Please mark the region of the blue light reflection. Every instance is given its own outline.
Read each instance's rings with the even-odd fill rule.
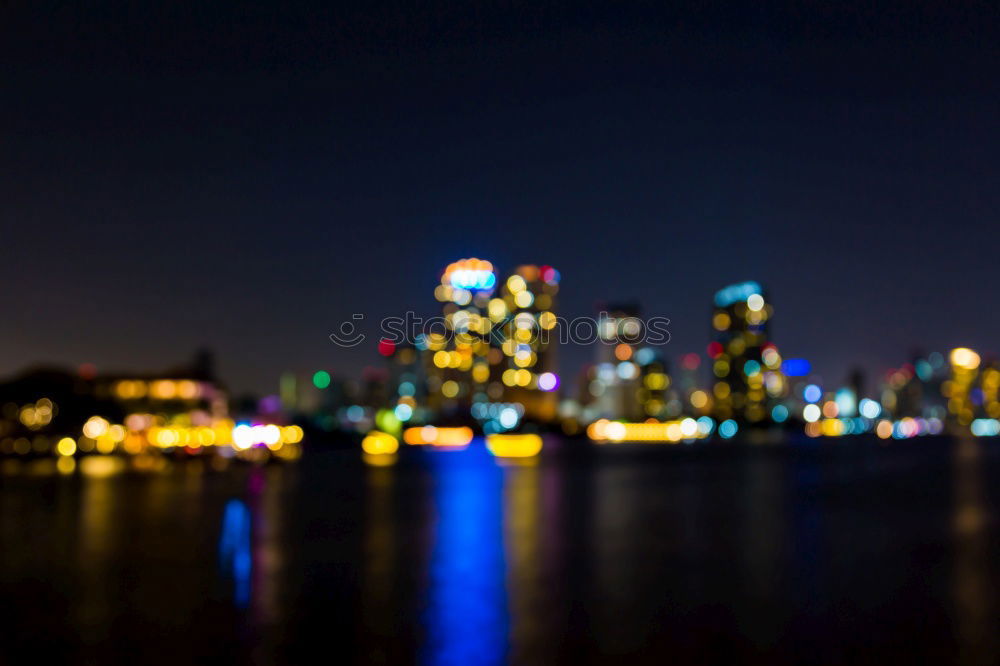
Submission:
[[[434,456],[436,482],[435,501],[437,514],[436,537],[430,568],[430,585],[425,621],[428,639],[423,651],[422,662],[430,664],[497,664],[506,662],[507,642],[510,622],[505,587],[505,569],[502,526],[503,475],[479,440],[463,452]]]
[[[237,499],[232,499],[227,503],[224,514],[219,544],[220,569],[224,577],[232,577],[234,586],[234,604],[240,608],[246,608],[250,598],[252,562],[251,547],[251,518],[249,509],[245,503]]]

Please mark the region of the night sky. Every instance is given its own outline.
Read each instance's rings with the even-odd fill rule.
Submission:
[[[506,269],[520,263],[552,264],[562,271],[560,315],[588,316],[600,301],[639,301],[645,313],[672,319],[668,356],[705,350],[713,291],[731,282],[754,278],[767,286],[776,309],[772,333],[785,356],[807,356],[827,381],[841,381],[855,364],[876,372],[908,360],[911,350],[967,345],[987,353],[1000,351],[1000,316],[996,315],[1000,193],[1000,15],[995,3],[864,3],[862,10],[823,2],[737,10],[713,4],[633,3],[481,6],[477,3],[342,6],[334,1],[292,6],[123,3],[53,8],[17,1],[0,8],[0,214],[4,305],[0,338],[0,374],[7,375],[34,363],[95,364],[102,369],[152,370],[186,360],[199,345],[215,349],[222,378],[237,389],[273,393],[280,372],[325,369],[347,376],[379,361],[372,342],[360,351],[337,349],[326,336],[355,311],[375,320],[410,309],[431,316],[439,309],[431,294],[444,265],[474,255]],[[593,349],[562,349],[563,371],[572,375]]]

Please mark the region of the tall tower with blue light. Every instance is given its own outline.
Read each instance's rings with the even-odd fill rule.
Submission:
[[[468,258],[452,263],[443,271],[439,285],[435,288],[435,298],[443,304],[441,324],[425,331],[418,345],[426,352],[428,407],[447,419],[462,420],[469,418],[471,404],[487,400],[487,387],[490,377],[490,344],[491,322],[486,313],[496,285],[496,276],[491,262],[475,258]]]

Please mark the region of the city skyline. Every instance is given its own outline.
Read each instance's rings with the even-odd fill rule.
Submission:
[[[138,371],[144,372],[159,371],[174,366],[202,350],[211,350],[214,362],[220,367],[218,374],[237,395],[272,395],[280,392],[280,378],[290,374],[305,379],[317,371],[327,372],[341,381],[357,381],[364,373],[384,367],[379,342],[405,327],[395,320],[406,321],[408,316],[415,315],[418,322],[428,322],[440,314],[433,309],[434,298],[429,298],[424,299],[431,304],[426,308],[414,306],[399,315],[391,314],[381,320],[373,320],[362,313],[355,313],[338,323],[326,336],[328,343],[337,349],[331,356],[346,357],[353,362],[337,367],[329,361],[317,360],[314,364],[284,369],[272,378],[261,378],[259,386],[242,386],[229,379],[225,351],[202,345],[187,349],[149,365],[103,365],[94,363],[89,357],[78,364],[55,355],[9,368],[2,377],[8,379],[35,368],[61,367],[105,374]],[[565,313],[560,306],[555,312],[558,328],[554,324],[551,345],[559,350],[557,356],[569,358],[570,362],[549,361],[552,367],[569,389],[595,362],[593,345],[608,345],[599,336],[589,339],[577,339],[563,330],[567,323],[577,320],[593,321],[594,331],[614,300],[594,302],[594,310],[575,316]],[[875,368],[853,362],[836,368],[835,373],[828,375],[822,369],[830,364],[821,350],[811,353],[789,354],[785,356],[806,359],[816,380],[829,385],[846,385],[856,380],[858,372],[869,383],[876,383],[914,356],[934,352],[945,353],[952,348],[971,346],[961,342],[935,348],[929,345],[913,344],[897,349],[897,358]],[[717,312],[719,289],[733,289],[745,284],[759,284],[755,279],[711,290],[714,309],[705,307],[711,325],[701,321],[704,332],[702,345],[682,350],[674,341],[674,321],[643,311],[640,301],[631,305],[640,319],[660,318],[659,326],[671,337],[667,342],[655,341],[652,345],[670,366],[679,367],[684,359],[696,354],[703,362],[712,360],[712,344],[718,332],[712,312]],[[364,339],[361,343],[339,344],[335,338],[344,324],[348,324],[353,334],[362,332]],[[987,361],[998,356],[993,347],[970,347],[981,352]],[[789,347],[783,338],[771,335],[770,339],[779,344],[783,352]],[[778,317],[779,327],[784,313],[784,304],[779,304],[781,311]],[[768,329],[773,325],[769,316],[766,322]],[[567,292],[560,292],[560,302]],[[237,367],[235,376],[242,375]]]

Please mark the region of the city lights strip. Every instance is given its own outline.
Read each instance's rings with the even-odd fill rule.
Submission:
[[[288,445],[297,445],[302,441],[304,434],[301,426],[293,425],[234,423],[227,419],[218,420],[208,425],[193,426],[183,425],[160,425],[158,418],[148,414],[130,414],[125,419],[125,424],[113,424],[101,416],[94,416],[86,421],[82,428],[82,434],[72,451],[95,451],[102,454],[109,454],[119,451],[130,454],[138,454],[150,447],[157,449],[182,449],[192,452],[208,447],[230,447],[239,453],[257,447],[265,447],[276,452]],[[60,455],[68,455],[70,438],[66,438],[67,442],[59,448]]]
[[[859,435],[873,432],[880,439],[908,439],[919,436],[942,434],[945,425],[940,419],[933,417],[927,419],[905,417],[898,420],[881,419],[875,420],[859,417],[851,418],[827,418],[805,424],[805,434],[811,438]]]
[[[498,458],[528,458],[536,456],[540,453],[543,445],[542,437],[535,434],[491,434],[486,437],[486,446],[492,455]]]
[[[702,439],[710,435],[711,429],[706,422],[700,423],[691,417],[686,419],[662,422],[628,423],[602,419],[594,422],[587,429],[587,435],[592,441],[600,443],[611,442],[657,442],[676,443],[687,440]]]
[[[971,424],[971,433],[977,437],[991,437],[1000,435],[1000,420],[993,418],[983,418],[973,420]]]
[[[446,427],[424,426],[407,428],[403,433],[403,440],[410,445],[429,445],[437,448],[448,449],[464,449],[472,441],[474,434],[470,427]]]

